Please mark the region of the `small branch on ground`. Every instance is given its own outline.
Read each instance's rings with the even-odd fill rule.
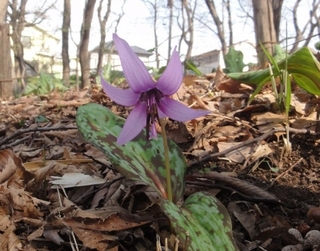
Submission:
[[[62,125],[62,126],[44,127],[29,128],[25,129],[21,129],[10,135],[0,140],[0,149],[4,149],[10,146],[12,146],[12,143],[7,145],[4,144],[8,143],[11,140],[20,136],[21,135],[25,134],[25,133],[42,131],[51,131],[64,130],[68,130],[77,129],[77,127],[75,126],[68,126]],[[19,142],[20,144],[20,141]]]
[[[259,144],[262,140],[264,140],[270,136],[277,132],[286,132],[286,128],[275,128],[270,131],[265,133],[258,137],[246,141],[241,144],[236,145],[225,150],[220,152],[210,153],[200,159],[191,161],[190,160],[187,164],[188,168],[196,164],[212,159],[212,158],[224,156],[229,153],[245,146],[255,143]],[[302,129],[288,128],[288,132],[295,134],[306,134],[313,135],[315,136],[320,134],[312,130]]]
[[[285,171],[276,177],[271,183],[268,188],[270,188],[274,185],[275,181],[276,181],[287,174],[302,161],[303,161],[303,158],[300,158],[298,161]]]

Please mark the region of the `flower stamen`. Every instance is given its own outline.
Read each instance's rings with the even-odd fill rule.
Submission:
[[[143,92],[140,97],[140,102],[146,102],[147,106],[146,110],[147,114],[146,123],[146,134],[147,140],[158,137],[157,136],[157,135],[155,123],[160,121],[158,120],[160,120],[158,112],[158,102],[159,104],[161,98],[164,96],[161,91],[160,91],[156,88],[154,88],[146,92]]]

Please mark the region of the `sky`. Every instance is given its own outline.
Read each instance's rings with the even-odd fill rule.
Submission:
[[[127,0],[124,6],[123,10],[125,14],[122,18],[117,31],[118,35],[124,39],[131,45],[139,46],[145,49],[151,49],[154,47],[153,24],[152,19],[149,18],[151,14],[146,4],[141,0]],[[234,42],[239,42],[247,40],[255,45],[255,39],[253,25],[251,20],[243,18],[240,11],[237,0],[231,0],[234,15],[233,18]],[[193,55],[197,55],[215,49],[220,49],[220,43],[216,35],[210,30],[201,28],[198,24],[195,28]],[[71,17],[72,37],[78,44],[80,36],[80,31],[83,15],[83,11],[85,0],[71,0]],[[61,39],[61,32],[60,27],[62,22],[63,0],[57,0],[57,9],[49,12],[48,20],[42,23],[41,26]],[[157,31],[160,45],[159,50],[165,64],[167,55],[168,20],[160,20]],[[123,0],[112,0],[112,13],[107,24],[107,34],[106,41],[111,41],[115,26],[115,21],[121,11]],[[98,19],[96,10],[95,10],[91,28],[89,51],[100,43],[100,35]],[[284,16],[287,20],[288,24],[292,24],[291,16],[290,12],[292,1],[284,1],[289,3],[283,7],[283,12]],[[300,4],[299,12],[303,15],[307,14],[311,0],[303,0]],[[198,7],[204,12],[208,11],[206,6],[204,0],[198,0]],[[38,0],[29,0],[27,8],[32,8],[40,3]],[[70,41],[70,55],[76,55],[76,46]],[[244,52],[246,64],[252,60],[252,53]],[[178,28],[174,28],[173,34],[178,36],[182,33]],[[178,45],[178,38],[174,38],[172,42],[172,46]],[[209,19],[209,26],[215,28],[212,19]],[[282,27],[282,34],[286,34],[284,25]],[[292,34],[293,30],[288,28],[288,35]],[[312,46],[319,38],[315,38],[311,44]],[[97,0],[96,9],[101,1]]]

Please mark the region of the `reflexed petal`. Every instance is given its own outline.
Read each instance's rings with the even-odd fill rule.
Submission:
[[[132,106],[136,104],[138,102],[140,95],[135,93],[130,89],[120,89],[109,84],[102,76],[102,74],[100,74],[100,78],[102,86],[104,91],[112,100],[121,105],[126,106]]]
[[[210,113],[210,111],[206,110],[197,110],[189,108],[180,102],[167,97],[165,97],[161,99],[159,104],[158,105],[159,109],[165,114],[172,119],[178,121],[183,122],[199,117],[204,116]]]
[[[131,112],[128,117],[117,140],[118,145],[122,145],[130,141],[138,135],[146,125],[146,115],[147,117],[146,108],[147,110],[145,102],[141,103],[138,103]]]
[[[157,136],[156,126],[153,122],[150,127],[151,127],[150,130],[150,135],[148,135],[148,136],[150,140],[153,139],[157,139],[158,134]]]
[[[167,115],[163,113],[159,108],[158,110],[158,115],[160,119],[163,118],[167,117]]]
[[[183,76],[183,71],[182,66],[178,52],[175,49],[168,64],[165,70],[159,79],[156,84],[157,88],[165,94],[169,96],[177,92],[177,91],[181,85]]]
[[[123,67],[123,72],[128,83],[133,92],[138,93],[144,92],[151,89],[155,87],[155,83],[151,77],[147,69],[143,63],[134,52],[126,41],[121,38],[115,34],[113,34],[113,40],[117,49],[121,61],[122,69]]]

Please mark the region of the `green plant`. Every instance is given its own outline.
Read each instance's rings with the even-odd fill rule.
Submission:
[[[282,60],[286,59],[287,55],[286,51],[278,44],[277,43],[274,47],[275,52],[273,56],[274,60],[274,61],[278,62]]]
[[[185,244],[185,250],[218,250],[238,250],[232,236],[232,230],[231,221],[228,212],[220,202],[213,196],[205,192],[199,192],[192,195],[185,200],[182,206],[178,206],[177,202],[183,198],[184,190],[184,179],[186,171],[186,164],[183,154],[178,146],[172,141],[168,139],[171,178],[173,198],[172,202],[167,199],[166,172],[164,153],[163,139],[160,135],[157,140],[146,140],[146,131],[144,130],[134,139],[124,145],[120,145],[116,143],[125,120],[114,114],[108,109],[98,104],[91,103],[80,107],[77,112],[76,121],[79,130],[84,139],[97,147],[107,155],[115,168],[126,177],[132,179],[142,181],[146,184],[154,188],[159,194],[159,205],[170,220],[172,227],[181,243]]]
[[[243,54],[241,51],[235,50],[233,46],[230,46],[229,49],[228,53],[224,56],[224,59],[226,67],[224,70],[227,73],[238,72],[242,72],[242,71],[245,65],[246,66],[243,62]]]
[[[170,220],[171,226],[186,250],[238,250],[233,241],[231,223],[228,212],[218,200],[209,194],[205,193],[196,193],[185,200],[183,206],[178,206],[178,202],[183,200],[186,165],[183,154],[177,145],[166,137],[164,116],[182,122],[206,115],[211,111],[201,110],[194,110],[171,98],[181,85],[183,70],[178,52],[174,50],[165,70],[157,81],[152,78],[143,63],[133,51],[127,42],[114,34],[113,39],[118,51],[126,79],[130,88],[124,90],[116,87],[107,82],[101,74],[101,83],[105,92],[116,102],[121,105],[134,107],[125,121],[104,107],[96,104],[87,104],[78,109],[76,118],[77,126],[84,139],[101,149],[109,158],[115,168],[127,178],[139,180],[154,188],[159,195],[158,203],[160,207]],[[156,128],[156,123],[160,123],[161,131],[161,136],[157,135]]]
[[[203,75],[202,73],[196,66],[192,61],[188,60],[185,63],[185,70],[190,70],[194,72],[197,76],[199,76]]]
[[[320,95],[320,64],[319,62],[312,53],[309,48],[303,47],[285,59],[277,63],[273,61],[272,66],[273,77],[277,78],[281,74],[281,70],[287,70],[289,78],[295,81],[299,86],[308,92],[315,95]],[[227,74],[230,78],[234,79],[239,80],[244,83],[257,85],[255,90],[253,96],[258,93],[267,82],[271,80],[270,69],[267,69],[252,71],[244,73],[231,73]]]
[[[23,95],[31,95],[29,94],[40,95],[47,94],[51,92],[55,89],[59,91],[65,91],[67,88],[63,85],[62,81],[54,77],[53,75],[44,73],[45,72],[40,72],[40,73],[39,77],[32,78],[28,79],[28,82],[26,87],[23,93]]]
[[[118,85],[124,80],[124,76],[122,71],[114,70],[112,70],[112,68],[111,64],[107,64],[103,66],[101,70],[103,75],[104,79],[113,84]],[[100,83],[100,74],[96,74],[96,82],[99,83]]]
[[[268,69],[261,70],[244,73],[234,73],[228,74],[229,77],[235,79],[240,80],[245,83],[256,84],[257,87],[249,99],[249,104],[260,91],[267,82],[271,81],[272,86],[276,99],[279,108],[285,110],[286,136],[284,139],[285,148],[289,153],[291,150],[291,143],[289,139],[289,118],[288,118],[291,100],[291,81],[293,80],[302,88],[311,94],[320,95],[320,64],[308,47],[304,47],[293,54],[278,62],[270,54],[263,46],[261,46],[268,58],[271,64],[269,65]],[[276,83],[276,78],[279,78],[279,92]]]

